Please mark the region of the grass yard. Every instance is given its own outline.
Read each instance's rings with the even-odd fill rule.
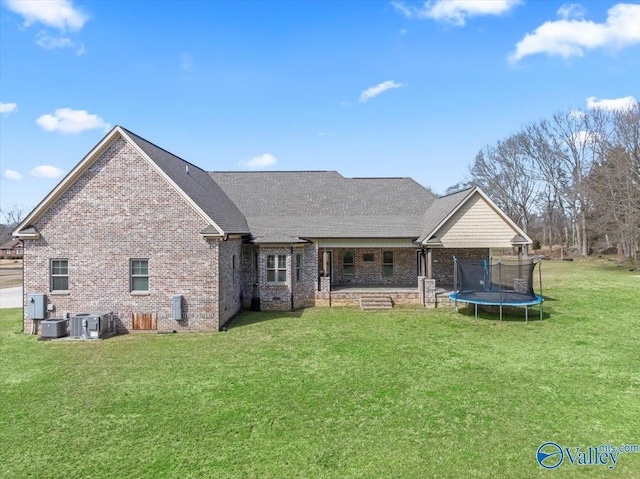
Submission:
[[[631,272],[608,262],[544,262],[545,320],[525,323],[523,310],[501,322],[484,312],[476,322],[471,307],[457,315],[446,307],[437,310],[399,309],[392,312],[364,312],[352,308],[313,309],[292,313],[243,313],[226,333],[165,335],[131,334],[97,342],[43,342],[21,333],[20,310],[0,310],[0,478],[51,477],[301,478],[547,477],[640,477],[640,453],[621,454],[615,467],[570,465],[567,460],[557,469],[549,472],[536,463],[536,451],[543,442],[554,441],[566,447],[640,443],[640,271]]]

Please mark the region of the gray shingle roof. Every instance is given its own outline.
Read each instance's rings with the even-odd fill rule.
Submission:
[[[301,172],[212,172],[211,176],[243,213],[255,238],[283,235],[304,238],[323,238],[330,237],[353,238],[417,238],[423,232],[423,213],[435,200],[435,196],[428,190],[410,178],[346,178],[334,171]]]
[[[245,218],[242,213],[234,203],[216,183],[207,172],[127,130],[122,128],[127,134],[175,183],[227,234],[246,234],[250,231]]]

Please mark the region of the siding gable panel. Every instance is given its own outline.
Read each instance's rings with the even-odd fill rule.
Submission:
[[[437,234],[445,248],[474,248],[497,247],[511,247],[511,239],[518,233],[480,194],[476,193],[457,211],[452,216],[439,230]]]

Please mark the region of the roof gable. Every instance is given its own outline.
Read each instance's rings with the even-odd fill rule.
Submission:
[[[117,138],[122,138],[134,147],[143,159],[149,163],[194,209],[206,221],[213,227],[219,236],[232,233],[248,233],[248,228],[242,215],[228,198],[203,170],[192,165],[193,175],[185,179],[179,177],[179,170],[185,171],[185,161],[167,152],[117,125],[84,157],[14,230],[13,235],[26,238],[37,238],[39,234],[32,225],[73,185]],[[220,213],[213,206],[213,201],[219,201]],[[219,220],[228,229],[223,229],[212,216]],[[205,193],[210,187],[213,192],[209,198]]]
[[[249,230],[246,220],[238,208],[230,199],[208,173],[196,166],[142,138],[123,128],[122,129],[128,137],[162,172],[179,191],[202,211],[213,227],[217,230],[220,235],[229,234],[248,234]]]
[[[430,225],[421,238],[421,242],[426,245],[431,244],[447,247],[509,247],[515,244],[531,244],[532,241],[521,228],[516,225],[480,188],[476,187],[442,198],[445,204],[436,206],[441,220],[434,226]],[[450,212],[442,214],[448,207]],[[425,214],[431,213],[431,208]]]

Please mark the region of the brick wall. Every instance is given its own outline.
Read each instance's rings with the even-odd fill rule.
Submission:
[[[246,309],[251,306],[251,298],[256,297],[261,299],[261,310],[291,310],[292,292],[294,309],[313,306],[318,283],[317,270],[317,256],[314,244],[295,245],[292,252],[291,246],[274,246],[242,245],[242,279],[243,305]],[[267,283],[266,264],[268,255],[283,255],[287,256],[286,265],[286,282],[279,284]],[[302,257],[301,279],[297,281],[295,277],[295,258],[299,253]]]
[[[251,305],[251,301],[254,297],[259,298],[259,279],[257,276],[257,268],[259,261],[257,256],[258,254],[258,248],[251,244],[242,244],[242,282],[241,286],[242,290],[242,306],[248,309]]]
[[[453,285],[453,273],[454,271],[453,256],[463,259],[480,259],[489,257],[489,248],[466,248],[464,249],[433,249],[432,252],[433,277],[436,281],[436,286],[449,286]]]
[[[291,290],[292,292],[291,271],[292,260],[291,255],[291,248],[287,246],[278,247],[274,246],[261,246],[257,249],[259,253],[258,258],[259,292],[261,300],[261,309],[266,310],[278,310],[282,311],[291,309]],[[267,283],[267,255],[286,255],[286,281],[282,283]]]
[[[302,265],[300,282],[295,280],[295,269],[294,272],[294,309],[311,306],[315,306],[315,294],[318,288],[318,258],[314,244],[306,244],[301,247],[294,247],[294,269],[295,267],[295,255],[302,254]]]
[[[357,248],[353,249],[339,248],[333,248],[333,285],[366,285],[415,286],[417,278],[416,250],[408,248]],[[343,255],[345,251],[353,251],[355,266],[353,279],[343,276]],[[389,251],[393,253],[394,265],[394,275],[389,277],[383,277],[382,273],[383,267],[383,251]],[[373,261],[364,261],[365,255],[373,255]]]
[[[242,307],[241,303],[243,266],[242,263],[242,239],[219,241],[219,273],[218,277],[219,281],[219,321],[221,326],[229,319],[239,312]]]
[[[50,317],[61,317],[64,312],[75,313],[94,310],[113,311],[120,329],[131,329],[133,313],[157,313],[159,330],[218,330],[220,325],[217,274],[220,243],[217,239],[206,240],[198,233],[206,226],[205,222],[163,178],[149,166],[127,142],[118,138],[47,212],[34,224],[43,236],[38,240],[26,240],[24,265],[25,295],[32,293],[45,293],[49,302],[56,306]],[[135,295],[130,292],[129,262],[130,258],[149,258],[149,295]],[[69,259],[69,294],[51,294],[49,288],[49,262],[52,257]],[[183,321],[172,320],[172,297],[175,293],[183,295]],[[223,301],[228,311],[234,308],[230,298]],[[25,331],[30,332],[32,321],[25,319]],[[239,251],[237,246],[230,247],[229,251]],[[227,246],[221,249],[227,254]]]

